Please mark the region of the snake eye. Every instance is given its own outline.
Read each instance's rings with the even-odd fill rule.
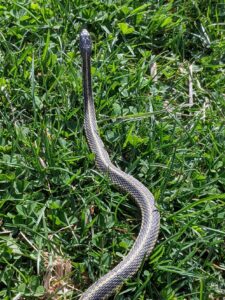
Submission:
[[[91,40],[89,32],[85,29],[83,29],[80,34],[80,50],[82,55],[87,54],[91,55],[91,51],[92,45]]]

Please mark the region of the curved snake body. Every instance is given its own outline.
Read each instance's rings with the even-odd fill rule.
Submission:
[[[97,300],[106,299],[115,292],[117,288],[121,286],[125,280],[129,278],[136,273],[142,262],[151,252],[158,238],[160,219],[159,213],[155,205],[153,196],[145,186],[132,176],[127,174],[112,164],[112,163],[101,139],[98,133],[93,97],[92,96],[91,73],[91,40],[88,32],[85,28],[80,35],[80,48],[83,64],[83,80],[84,108],[85,118],[84,122],[85,132],[90,149],[95,154],[96,164],[99,170],[108,175],[113,183],[121,188],[125,192],[130,194],[140,208],[142,219],[140,231],[134,244],[127,256],[113,269],[108,273],[102,277],[87,289],[81,296],[80,300]]]

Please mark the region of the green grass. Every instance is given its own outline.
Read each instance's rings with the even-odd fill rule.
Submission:
[[[0,299],[57,299],[57,292],[62,294],[61,299],[78,299],[82,291],[117,264],[129,250],[139,230],[140,214],[134,203],[126,196],[117,191],[108,179],[97,171],[94,164],[94,157],[89,151],[83,131],[83,107],[81,73],[81,61],[78,42],[80,29],[87,25],[93,40],[93,87],[100,133],[114,163],[138,179],[150,189],[154,195],[161,214],[161,228],[158,242],[150,258],[145,262],[137,275],[126,283],[113,299],[120,300],[148,300],[221,299],[225,294],[225,251],[224,247],[225,225],[225,113],[225,28],[224,24],[225,2],[213,0],[135,1],[125,1],[35,0],[9,0],[0,2]],[[50,268],[63,257],[69,266],[59,284],[49,284],[54,293],[48,296],[43,286],[48,272],[53,277],[57,274]],[[194,99],[194,105],[189,107],[189,67],[192,63],[193,69],[192,79]],[[157,81],[151,76],[150,67],[155,61],[157,65]],[[67,291],[62,288],[63,284],[67,285]]]

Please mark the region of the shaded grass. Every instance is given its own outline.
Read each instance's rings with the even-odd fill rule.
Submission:
[[[94,157],[88,149],[83,132],[83,114],[81,72],[81,63],[78,46],[78,37],[81,27],[87,26],[93,38],[93,86],[100,132],[113,161],[123,169],[144,183],[154,193],[161,216],[161,230],[157,246],[138,274],[124,286],[113,299],[214,299],[224,296],[225,287],[224,276],[224,237],[225,229],[224,218],[225,148],[224,113],[224,3],[216,1],[151,1],[147,3],[140,1],[92,1],[87,4],[77,1],[13,1],[1,2],[0,11],[0,63],[0,152],[0,244],[0,295],[2,299],[12,299],[16,296],[27,299],[47,299],[43,286],[43,278],[45,273],[44,254],[63,256],[71,261],[73,286],[67,294],[67,299],[78,299],[79,294],[121,260],[122,256],[128,252],[139,229],[140,219],[138,210],[132,201],[117,191],[105,177],[98,173],[94,166]],[[188,107],[188,81],[190,63],[193,67],[194,106]],[[158,78],[155,82],[150,73],[150,64],[157,62]]]

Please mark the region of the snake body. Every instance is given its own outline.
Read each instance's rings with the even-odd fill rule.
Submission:
[[[109,177],[113,183],[119,187],[133,198],[140,209],[142,218],[141,227],[137,238],[130,251],[118,265],[94,283],[81,295],[80,300],[97,300],[106,299],[116,291],[124,282],[126,280],[136,273],[145,258],[149,256],[157,240],[158,236],[160,221],[159,213],[155,205],[154,198],[150,191],[145,186],[132,176],[127,174],[112,164],[112,163],[101,139],[98,133],[95,110],[93,97],[92,96],[91,73],[91,51],[92,45],[90,36],[87,30],[85,29],[81,31],[80,38],[80,48],[83,66],[83,83],[84,105],[84,127],[88,143],[91,150],[95,155],[96,164],[98,169]]]

